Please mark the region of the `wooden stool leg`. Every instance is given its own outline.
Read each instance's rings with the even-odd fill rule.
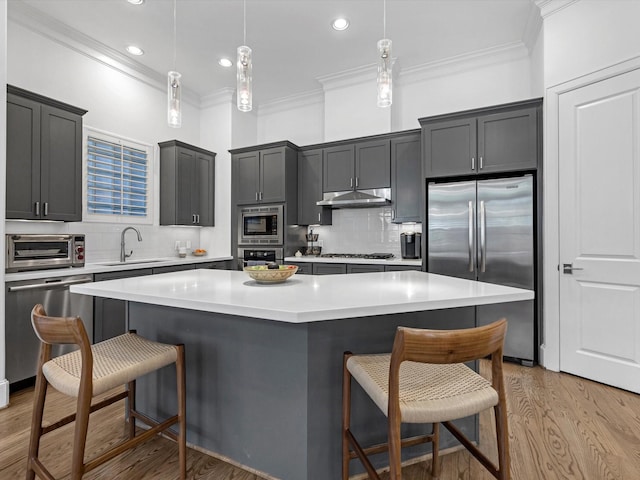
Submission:
[[[184,344],[177,345],[178,353],[176,363],[177,391],[178,397],[179,432],[178,437],[179,459],[180,476],[181,480],[186,480],[186,386],[185,363],[185,359]]]
[[[498,476],[499,480],[510,480],[510,464],[509,447],[506,403],[502,397],[498,403],[494,408],[497,440],[498,456],[498,463],[499,467]]]
[[[82,380],[80,386],[80,391],[77,402],[76,420],[74,432],[74,441],[72,457],[71,474],[71,480],[81,480],[84,473],[84,457],[89,420],[91,401],[91,384],[83,386]]]
[[[132,414],[136,408],[135,402],[136,390],[136,381],[134,380],[128,383],[127,392],[128,392],[127,399],[127,411],[128,423],[129,439],[134,438],[136,430],[135,422],[135,418]]]
[[[34,396],[34,404],[32,416],[29,452],[27,465],[26,480],[35,480],[35,472],[32,465],[32,459],[38,458],[42,426],[43,414],[47,389],[47,382],[40,369],[37,375]]]
[[[350,452],[347,434],[350,428],[351,404],[351,376],[346,365],[348,358],[352,355],[348,352],[346,352],[343,357],[343,376],[342,399],[342,480],[348,480],[349,476]]]
[[[440,471],[439,450],[439,423],[434,423],[433,428],[432,453],[432,475],[434,479],[438,479]]]

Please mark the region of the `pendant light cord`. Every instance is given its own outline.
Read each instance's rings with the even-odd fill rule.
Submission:
[[[174,71],[176,70],[177,44],[176,38],[177,38],[176,14],[177,8],[177,0],[174,0],[173,11],[173,34],[174,38],[173,53],[173,67]]]
[[[383,0],[383,38],[386,38],[386,0]]]
[[[246,45],[246,0],[243,0],[243,45],[247,46]]]

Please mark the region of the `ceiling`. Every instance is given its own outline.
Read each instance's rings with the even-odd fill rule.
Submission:
[[[140,6],[133,5],[124,0],[9,0],[9,13],[21,3],[74,29],[164,75],[174,68],[183,74],[183,86],[201,97],[235,86],[235,67],[225,69],[217,64],[219,57],[230,57],[235,64],[236,48],[243,43],[243,0],[176,0],[176,60],[174,66],[173,16],[174,0],[147,0]],[[376,64],[376,42],[383,37],[383,0],[246,0],[246,43],[253,51],[254,105],[321,89],[318,78]],[[419,66],[486,49],[526,42],[527,28],[537,9],[531,0],[386,0],[386,36],[394,42],[392,54],[396,61],[396,71]],[[350,20],[350,29],[340,32],[331,29],[330,22],[340,15]],[[146,51],[143,56],[135,57],[125,52],[127,44],[134,44]]]

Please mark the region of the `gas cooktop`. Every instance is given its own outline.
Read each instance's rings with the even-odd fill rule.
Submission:
[[[375,259],[389,259],[394,258],[394,254],[390,253],[369,253],[365,254],[345,253],[325,253],[320,255],[320,257],[331,258],[352,258]]]

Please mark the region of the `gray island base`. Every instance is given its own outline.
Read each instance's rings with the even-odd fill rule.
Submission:
[[[320,480],[339,479],[341,474],[341,397],[342,353],[347,350],[357,353],[390,352],[397,325],[442,329],[471,327],[475,325],[475,305],[527,300],[533,297],[533,292],[417,272],[395,272],[360,274],[357,282],[345,283],[346,275],[321,277],[301,276],[283,285],[258,285],[248,281],[244,273],[197,270],[160,275],[134,283],[126,279],[74,286],[74,292],[129,300],[129,327],[148,338],[164,342],[185,344],[187,375],[187,441],[192,444],[274,478],[285,480]],[[167,369],[159,374],[140,379],[137,391],[138,408],[156,418],[175,410],[175,373]],[[353,391],[352,430],[365,442],[383,442],[386,438],[385,415],[356,387]],[[471,439],[479,439],[477,417],[470,417],[457,423]],[[405,452],[406,458],[424,455],[428,448],[424,445]],[[330,314],[314,306],[325,296],[324,303],[333,303]],[[279,316],[277,302],[291,297],[290,305]],[[442,435],[441,448],[456,445],[453,438]],[[242,314],[244,308],[252,314],[260,310],[259,302],[263,302],[264,317]],[[387,465],[386,454],[374,458],[378,467]],[[429,426],[407,426],[414,432],[422,432]],[[184,308],[190,297],[194,308]],[[268,316],[288,318],[283,320],[263,318]],[[355,472],[360,466],[354,461]],[[386,313],[375,314],[376,309]]]

